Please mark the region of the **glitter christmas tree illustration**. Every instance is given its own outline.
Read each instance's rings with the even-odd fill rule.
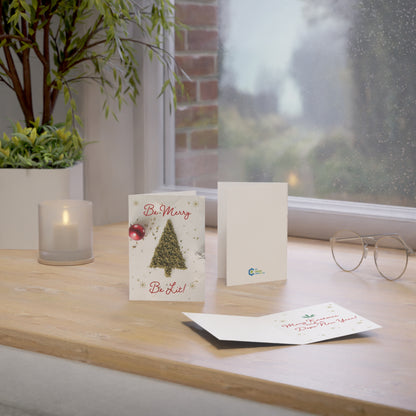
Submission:
[[[166,224],[158,244],[155,249],[153,257],[151,261],[150,267],[155,268],[160,268],[164,269],[166,277],[171,277],[172,269],[187,269],[184,258],[180,249],[176,234],[170,219],[169,219]]]

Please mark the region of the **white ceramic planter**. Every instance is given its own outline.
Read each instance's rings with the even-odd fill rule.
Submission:
[[[83,166],[81,162],[72,167],[64,169],[0,169],[0,249],[38,249],[38,203],[45,200],[68,199],[83,199]]]

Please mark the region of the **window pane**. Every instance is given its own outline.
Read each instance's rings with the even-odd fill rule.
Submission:
[[[416,2],[412,0],[256,0],[219,0],[219,87],[218,176],[220,180],[288,181],[289,195],[410,206],[416,206],[416,77]]]

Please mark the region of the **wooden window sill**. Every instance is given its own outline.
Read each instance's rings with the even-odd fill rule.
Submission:
[[[127,223],[97,227],[94,231],[94,262],[83,266],[46,266],[38,263],[36,250],[0,250],[0,344],[65,358],[279,406],[325,415],[416,415],[416,365],[415,356],[416,334],[416,267],[414,258],[410,258],[408,271],[400,281],[390,282],[379,276],[370,255],[357,273],[341,272],[332,261],[328,242],[290,238],[288,248],[288,280],[283,282],[227,287],[224,280],[216,277],[216,230],[206,229],[206,299],[204,303],[149,302],[129,302],[128,297],[128,252]],[[315,344],[299,346],[267,345],[247,345],[239,343],[222,343],[188,322],[182,311],[250,315],[257,316],[329,301],[333,301],[381,325],[379,330]]]

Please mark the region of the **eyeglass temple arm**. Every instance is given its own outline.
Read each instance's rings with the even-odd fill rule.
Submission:
[[[406,249],[408,253],[408,255],[415,255],[415,251],[409,246],[407,244],[400,236],[399,234],[395,233],[392,233],[388,234],[382,234],[364,235],[362,236],[358,235],[355,237],[331,237],[330,241],[345,241],[361,239],[363,240],[367,238],[372,238],[374,239],[378,237],[387,236],[397,236],[403,244]]]
[[[408,255],[412,255],[411,256],[415,255],[415,251],[409,246],[404,242],[403,242],[408,253]]]
[[[356,237],[338,237],[334,236],[330,238],[330,241],[343,241],[358,240],[362,239],[362,237],[357,235]]]

